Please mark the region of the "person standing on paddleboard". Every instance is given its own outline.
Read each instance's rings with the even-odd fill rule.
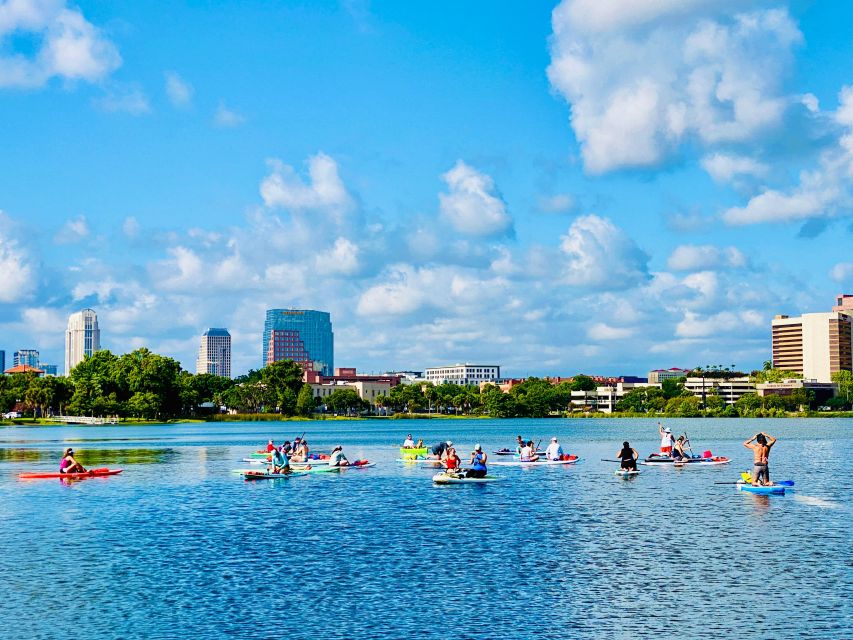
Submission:
[[[771,447],[776,443],[777,439],[761,431],[743,443],[744,446],[753,450],[754,458],[752,477],[752,485],[756,486],[761,485],[766,486],[772,484],[770,480],[769,463],[769,456]]]
[[[481,444],[476,444],[472,453],[471,462],[471,468],[466,471],[466,477],[471,478],[484,478],[487,474],[487,469],[486,465],[487,461],[487,454],[482,449]]]
[[[73,458],[74,452],[72,448],[67,448],[64,453],[60,463],[59,472],[62,473],[87,473],[87,470],[83,466]]]
[[[666,456],[671,456],[673,451],[674,439],[669,427],[663,427],[659,421],[659,432],[661,436],[661,443],[660,447],[661,455]]]
[[[620,460],[620,465],[621,469],[629,471],[637,471],[637,462],[639,455],[636,449],[630,447],[629,441],[624,441],[622,449],[617,454],[617,456]]]

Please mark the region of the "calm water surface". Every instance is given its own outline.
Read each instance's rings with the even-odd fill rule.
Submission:
[[[649,469],[631,481],[614,477],[611,459],[626,437],[643,456],[659,446],[654,420],[452,421],[416,421],[216,424],[131,427],[0,428],[0,638],[216,638],[220,637],[449,638],[851,638],[851,516],[849,475],[853,421],[837,420],[668,421],[675,431],[687,429],[695,450],[733,457],[733,465],[707,469]],[[492,467],[507,481],[479,486],[433,486],[433,469],[399,463],[397,447],[408,431],[430,443],[451,437],[464,453],[477,441],[488,451],[512,444],[517,433],[544,441],[557,434],[565,449],[584,458],[577,466],[527,469]],[[342,444],[349,457],[376,460],[376,468],[247,483],[230,470],[249,466],[239,460],[270,437],[291,439],[304,429],[315,450]],[[795,479],[797,490],[784,496],[753,496],[714,482],[734,481],[752,459],[740,443],[759,429],[779,437],[770,462],[775,479]],[[85,465],[124,467],[123,475],[64,484],[58,480],[21,481],[18,472],[56,469],[62,448],[71,445]]]

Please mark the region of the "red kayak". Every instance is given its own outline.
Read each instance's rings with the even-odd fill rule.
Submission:
[[[91,477],[116,475],[122,472],[124,469],[118,469],[112,470],[108,468],[99,468],[97,469],[92,469],[85,473],[61,473],[57,472],[51,473],[21,473],[17,476],[22,479],[39,479],[62,478],[87,478]]]

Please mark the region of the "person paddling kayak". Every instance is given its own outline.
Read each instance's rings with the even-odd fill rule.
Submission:
[[[769,468],[769,456],[771,447],[776,443],[777,439],[760,431],[742,445],[753,450],[754,458],[752,477],[752,486],[766,486],[771,484]]]
[[[64,453],[60,463],[59,472],[62,473],[87,473],[87,470],[73,457],[74,453],[73,448],[67,448]]]
[[[466,477],[471,478],[484,478],[487,474],[487,454],[482,449],[481,444],[476,444],[472,453],[471,462],[471,468],[466,471]]]
[[[342,450],[342,445],[337,445],[332,451],[328,462],[329,466],[338,467],[345,466],[349,466],[349,462]]]
[[[617,456],[620,460],[620,468],[624,470],[633,471],[637,471],[637,461],[639,457],[637,450],[631,447],[628,441],[624,441],[622,449],[617,454]]]
[[[271,473],[276,474],[286,474],[291,472],[289,461],[284,451],[284,444],[281,447],[273,449],[271,453]]]

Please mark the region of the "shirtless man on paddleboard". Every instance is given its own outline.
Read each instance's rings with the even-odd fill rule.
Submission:
[[[777,442],[776,438],[760,432],[743,443],[744,446],[753,450],[754,458],[754,464],[752,474],[752,485],[756,486],[761,485],[766,486],[771,485],[769,469],[769,456],[771,447]]]

